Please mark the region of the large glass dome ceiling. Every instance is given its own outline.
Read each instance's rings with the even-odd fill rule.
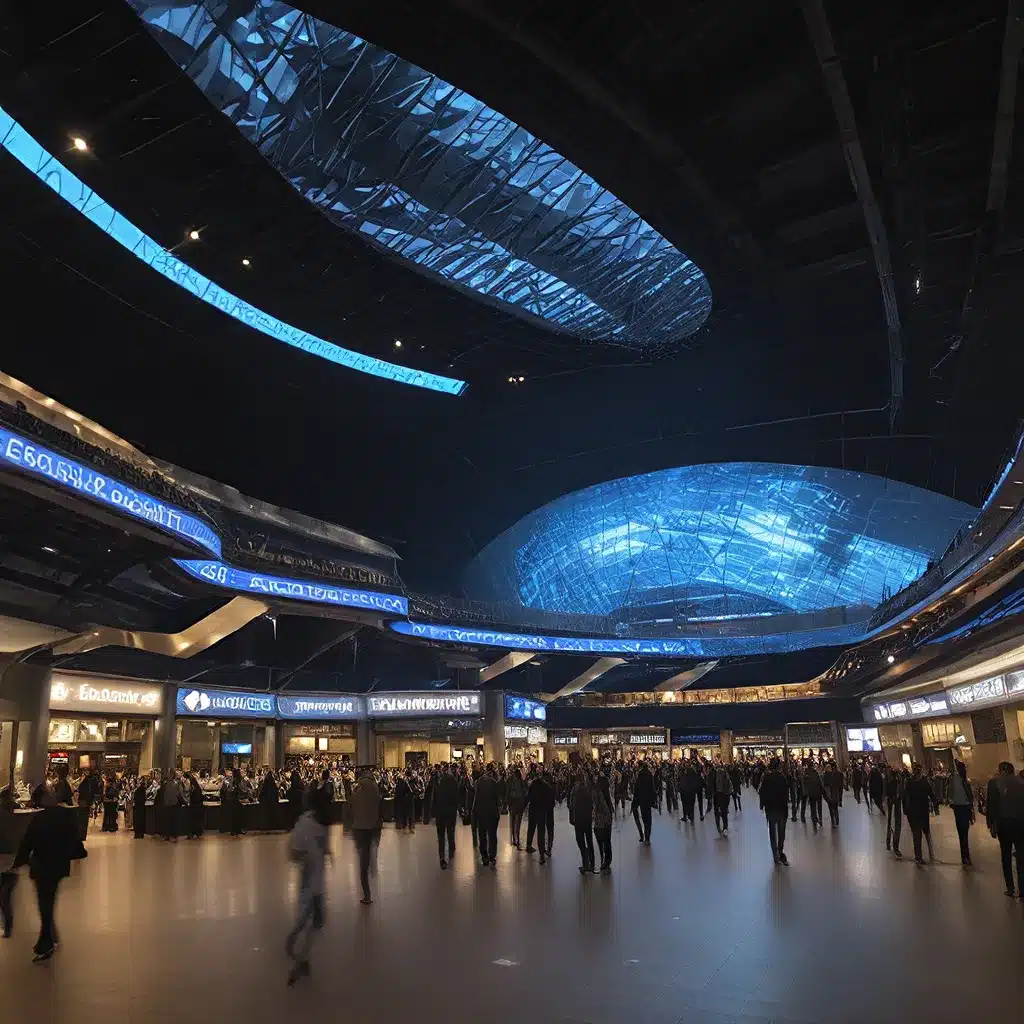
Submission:
[[[210,100],[303,196],[344,228],[452,285],[522,316],[589,340],[648,350],[680,341],[699,329],[711,311],[711,290],[701,270],[646,222],[574,164],[508,118],[444,80],[348,32],[272,0],[186,4],[155,0],[128,0],[156,37]]]
[[[815,611],[834,607],[875,606],[919,576],[977,510],[947,497],[901,483],[850,471],[772,464],[738,463],[682,467],[607,482],[565,496],[531,513],[485,548],[470,567],[466,583],[474,596],[555,611],[613,615],[645,607],[672,606],[694,620]]]

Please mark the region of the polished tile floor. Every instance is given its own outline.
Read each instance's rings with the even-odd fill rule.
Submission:
[[[533,1024],[793,1022],[1015,1022],[1024,1019],[1024,906],[1004,897],[997,847],[980,823],[972,831],[976,869],[962,872],[949,810],[935,824],[937,864],[924,869],[892,859],[884,850],[884,822],[850,800],[838,832],[790,825],[788,869],[772,865],[764,821],[747,793],[748,808],[735,818],[727,839],[717,838],[711,818],[692,829],[656,813],[651,847],[640,847],[631,821],[615,823],[613,875],[582,877],[564,811],[559,811],[554,858],[547,866],[507,845],[507,819],[503,819],[497,870],[475,866],[468,828],[458,828],[455,870],[439,872],[432,826],[408,835],[384,830],[372,907],[359,906],[354,844],[334,829],[327,923],[314,951],[313,977],[289,991],[282,947],[295,896],[294,869],[286,862],[286,836],[208,837],[199,842],[134,841],[126,834],[89,836],[89,857],[64,886],[58,909],[62,948],[48,964],[29,963],[37,923],[29,880],[18,885],[16,935],[0,945],[0,1020],[4,1024],[316,1021],[529,1022]]]

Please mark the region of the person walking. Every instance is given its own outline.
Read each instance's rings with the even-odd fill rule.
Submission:
[[[526,789],[520,769],[517,765],[511,768],[507,774],[506,783],[506,796],[509,814],[510,836],[511,845],[519,850],[521,842],[521,828],[525,807]]]
[[[959,840],[962,866],[967,867],[972,866],[969,841],[969,828],[975,823],[974,802],[974,794],[967,775],[966,764],[957,759],[954,763],[955,769],[949,781],[948,800],[952,809]]]
[[[351,802],[352,822],[352,829],[358,853],[360,880],[363,896],[360,902],[364,905],[372,904],[369,877],[373,845],[379,836],[381,825],[381,800],[379,788],[374,778],[372,768],[367,767],[362,769],[359,779],[353,790]]]
[[[473,807],[474,826],[477,829],[481,861],[484,866],[496,867],[497,833],[500,816],[500,804],[498,786],[492,763],[477,782]]]
[[[118,832],[118,810],[119,788],[113,775],[108,775],[103,785],[102,798],[103,811],[102,832]]]
[[[641,762],[634,787],[634,792],[631,808],[633,817],[639,833],[639,842],[650,846],[650,840],[652,824],[652,811],[656,798],[655,788],[653,778],[646,762]]]
[[[676,774],[673,765],[667,761],[663,769],[664,777],[664,788],[667,812],[673,814],[677,812],[679,807],[678,797],[678,793],[676,785]]]
[[[293,962],[288,977],[288,985],[292,987],[299,978],[311,975],[310,954],[315,933],[323,928],[325,915],[325,861],[328,854],[328,834],[330,819],[330,799],[327,791],[320,786],[311,796],[309,809],[302,815],[291,833],[289,845],[289,856],[300,868],[297,920],[286,941],[286,952]]]
[[[789,764],[786,774],[789,782],[790,796],[792,807],[792,823],[797,822],[798,806],[801,810],[801,814],[805,817],[805,810],[806,802],[802,792],[800,768],[796,760],[792,759]]]
[[[855,761],[851,767],[851,785],[855,800],[859,806],[861,802],[861,792],[864,787],[865,778],[863,770],[859,761]],[[870,804],[868,810],[870,811]]]
[[[880,766],[873,763],[867,775],[867,787],[869,811],[872,804],[878,809],[879,813],[884,814],[884,776]]]
[[[933,797],[929,781],[923,775],[922,766],[915,762],[911,779],[906,783],[904,795],[904,806],[907,819],[912,833],[916,863],[920,866],[924,865],[922,845],[922,837],[926,838],[929,852],[929,861],[933,860],[933,850],[930,832],[930,810]]]
[[[135,839],[144,839],[146,830],[146,818],[148,787],[148,780],[144,777],[140,777],[137,781],[134,791],[131,796],[133,809],[133,834]]]
[[[548,852],[547,830],[549,817],[553,812],[555,801],[555,795],[547,772],[542,772],[535,777],[527,789],[526,802],[528,823],[526,849],[528,853],[534,852],[534,836],[536,831],[541,864],[545,863]]]
[[[1024,777],[1015,774],[1013,765],[1008,762],[1001,762],[998,767],[998,774],[988,782],[986,801],[986,821],[992,836],[999,841],[1002,866],[1006,887],[1005,894],[1010,897],[1019,896],[1024,900]],[[1013,861],[1014,852],[1016,854],[1017,870],[1017,888],[1014,890]]]
[[[593,789],[593,812],[594,834],[601,860],[600,871],[606,872],[611,870],[612,858],[611,831],[612,827],[613,807],[609,779],[603,774],[599,774]]]
[[[728,832],[728,817],[732,784],[729,774],[724,765],[720,764],[712,767],[709,777],[709,787],[713,797],[716,828],[720,836],[726,836]]]
[[[459,787],[456,779],[446,764],[433,779],[430,789],[431,797],[431,813],[435,822],[440,867],[443,871],[455,857],[455,829],[459,803]]]
[[[822,804],[823,788],[822,779],[813,762],[808,761],[803,774],[802,783],[804,796],[810,806],[812,826],[815,830],[822,824]]]
[[[766,815],[773,858],[776,864],[788,865],[788,860],[784,851],[788,815],[790,787],[789,782],[783,773],[778,758],[772,758],[769,769],[762,778],[759,789],[760,806]]]
[[[160,788],[161,832],[164,840],[176,842],[178,837],[178,822],[179,808],[183,801],[183,796],[180,784],[175,773],[171,772],[166,777]]]
[[[594,801],[591,781],[587,772],[582,772],[570,793],[569,804],[570,821],[574,827],[577,844],[581,855],[580,874],[593,873],[595,861],[593,829]]]
[[[302,813],[305,799],[305,786],[298,770],[292,770],[287,792],[289,823],[289,829],[293,829]]]
[[[0,793],[0,932],[3,938],[9,938],[12,933],[14,921],[13,908],[13,894],[18,878],[17,872],[13,870],[16,850],[14,812],[16,807],[12,787],[8,785]]]
[[[280,793],[273,772],[268,771],[264,777],[258,791],[258,798],[261,828],[266,831],[276,831],[279,826]],[[329,816],[330,808],[330,801],[327,805]]]
[[[700,773],[694,760],[690,758],[685,763],[680,773],[679,780],[679,789],[682,808],[682,821],[694,823],[694,814],[695,804],[702,788]],[[701,820],[703,820],[703,805],[701,801]]]
[[[411,827],[412,821],[413,800],[407,775],[400,774],[395,782],[394,803],[394,822],[396,831],[403,831]]]
[[[187,808],[187,838],[192,839],[201,838],[204,832],[204,795],[199,781],[194,773],[190,772],[185,776],[188,783]]]
[[[838,828],[840,819],[839,813],[845,782],[844,778],[835,761],[830,761],[827,768],[822,777],[823,795],[830,813],[830,822],[833,829]]]
[[[897,859],[901,859],[900,842],[902,827],[904,792],[906,774],[904,770],[889,766],[886,771],[885,778],[885,791],[887,822],[886,850],[891,849]]]
[[[54,920],[57,895],[60,882],[71,874],[71,860],[85,858],[86,852],[80,839],[72,809],[56,806],[54,794],[43,784],[35,789],[32,798],[33,806],[39,809],[29,823],[12,865],[11,871],[27,863],[35,886],[40,920],[40,933],[34,948],[33,962],[41,962],[52,957],[59,940]]]
[[[743,780],[743,774],[739,764],[733,762],[727,769],[730,779],[732,790],[733,810],[738,813],[741,812],[741,791]]]

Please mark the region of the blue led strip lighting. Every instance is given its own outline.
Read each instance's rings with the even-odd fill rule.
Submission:
[[[0,107],[0,145],[40,180],[142,262],[196,297],[261,333],[313,355],[360,372],[406,384],[454,395],[462,394],[466,382],[391,363],[340,347],[282,321],[230,293],[166,250],[112,207],[48,152],[18,123]]]
[[[518,315],[585,339],[645,350],[680,342],[700,328],[711,311],[711,290],[703,271],[648,223],[585,172],[521,126],[463,90],[379,46],[276,0],[243,0],[228,5],[219,0],[127,0],[155,37],[207,98],[301,195],[341,228],[439,280]]]
[[[863,623],[857,623],[815,630],[798,631],[760,636],[747,636],[674,639],[629,639],[610,637],[565,637],[507,632],[495,629],[476,629],[399,620],[389,624],[393,631],[423,640],[475,646],[486,646],[515,650],[604,655],[645,656],[692,658],[790,652],[820,647],[844,645],[856,642],[863,637]]]
[[[107,506],[221,556],[221,540],[211,527],[197,517],[139,491],[111,477],[104,475],[8,430],[0,428],[0,466],[9,466],[43,479],[67,491]]]
[[[229,590],[266,597],[293,599],[335,606],[400,615],[408,615],[408,600],[403,596],[371,591],[356,590],[327,583],[283,578],[235,568],[218,561],[173,559],[175,564],[194,578]]]

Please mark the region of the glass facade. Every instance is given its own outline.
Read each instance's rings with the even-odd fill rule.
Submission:
[[[644,349],[666,345],[689,336],[703,324],[711,310],[711,290],[702,271],[625,204],[523,127],[448,82],[359,37],[274,0],[249,0],[229,5],[220,0],[172,5],[163,0],[128,0],[158,40],[209,99],[297,190],[338,225],[448,283],[514,312],[585,339]]]
[[[942,495],[869,475],[840,470],[770,464],[734,463],[675,468],[600,484],[565,496],[530,514],[485,548],[470,567],[466,586],[475,596],[556,611],[614,615],[628,622],[640,621],[636,610],[651,609],[652,621],[681,622],[725,630],[732,619],[875,605],[920,575],[976,510]]]

